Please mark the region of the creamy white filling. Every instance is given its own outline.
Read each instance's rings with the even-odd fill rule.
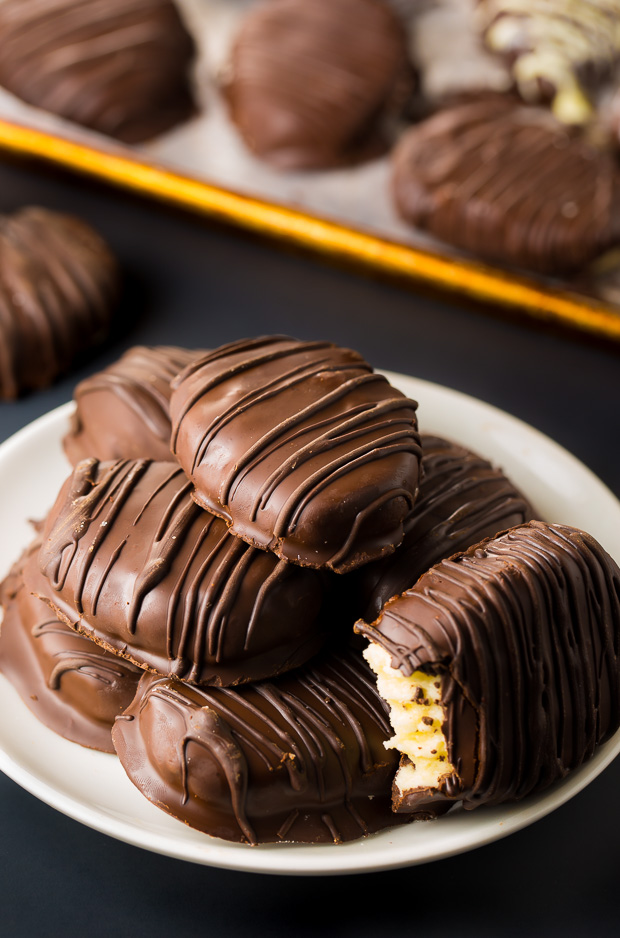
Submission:
[[[442,728],[444,720],[444,711],[441,701],[441,679],[437,676],[418,671],[409,676],[392,667],[390,655],[377,643],[371,642],[363,655],[377,676],[377,685],[379,693],[390,707],[390,719],[395,735],[383,744],[388,748],[397,749],[410,760],[399,768],[395,778],[396,787],[402,793],[414,790],[439,788],[442,779],[453,774],[455,770],[448,759],[447,743]]]

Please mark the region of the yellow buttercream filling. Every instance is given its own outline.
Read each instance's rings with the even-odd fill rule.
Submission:
[[[378,644],[371,642],[363,655],[377,676],[377,685],[379,693],[390,707],[390,720],[395,735],[384,743],[385,747],[397,749],[410,760],[410,764],[405,763],[398,771],[395,780],[398,789],[402,792],[421,789],[437,789],[443,778],[454,773],[454,769],[448,759],[447,743],[443,732],[444,710],[441,701],[441,678],[418,670],[409,676],[392,667],[390,655]]]

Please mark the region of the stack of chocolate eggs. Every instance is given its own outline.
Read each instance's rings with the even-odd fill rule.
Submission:
[[[532,507],[500,470],[456,444],[418,432],[416,406],[351,349],[279,336],[240,341],[210,352],[138,347],[76,389],[76,409],[64,448],[75,467],[35,539],[2,586],[5,617],[0,636],[0,668],[41,720],[57,732],[84,745],[116,752],[130,779],[155,805],[207,834],[246,843],[346,841],[414,818],[433,817],[459,802],[468,807],[518,798],[547,786],[584,760],[620,723],[617,655],[620,633],[620,572],[611,558],[584,532],[531,520]]]

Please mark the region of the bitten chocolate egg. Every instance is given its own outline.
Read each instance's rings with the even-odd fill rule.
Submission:
[[[27,103],[128,143],[137,143],[158,135],[191,116],[195,109],[188,73],[194,54],[194,44],[172,0],[4,0],[0,5],[0,84]]]
[[[44,527],[38,563],[50,584],[51,603],[59,617],[106,648],[140,666],[192,682],[231,684],[268,677],[301,664],[319,650],[329,629],[324,603],[326,578],[316,571],[297,568],[230,535],[224,522],[199,507],[191,497],[191,486],[177,464],[142,460],[101,463],[93,459],[80,462],[62,489]]]
[[[505,95],[489,95],[450,106],[408,130],[393,153],[392,182],[396,207],[405,220],[447,242],[488,260],[551,274],[574,273],[618,241],[619,234],[620,174],[613,155],[570,133],[545,110],[523,106]]]
[[[171,448],[193,484],[196,502],[229,522],[231,532],[256,546],[302,566],[326,567],[341,573],[392,551],[402,539],[404,521],[411,512],[418,487],[420,449],[416,418],[416,406],[355,352],[324,342],[305,342],[278,336],[244,340],[218,349],[190,366],[174,381],[171,401],[172,435]]]
[[[266,0],[247,12],[231,53],[224,89],[231,116],[248,146],[260,157],[281,169],[323,168],[358,161],[385,150],[394,131],[389,125],[400,113],[412,87],[412,70],[408,62],[405,28],[387,3],[370,0]]]
[[[613,734],[620,724],[620,568],[591,536],[568,526],[531,521],[485,541],[431,568],[412,588],[387,603],[380,618],[372,624],[358,623],[355,629],[371,640],[365,656],[378,675],[378,690],[390,704],[394,735],[389,743],[403,754],[394,785],[394,809],[414,813],[442,812],[458,801],[468,808],[517,800],[548,787],[591,757],[597,746]]]
[[[506,529],[526,522],[534,516],[534,510],[526,498],[499,468],[466,448],[438,437],[422,433],[422,468],[420,490],[414,511],[406,524],[403,541],[399,548],[389,557],[365,565],[352,575],[357,579],[351,593],[362,606],[361,618],[370,622],[378,617],[385,603],[414,584],[420,576],[436,563]]]
[[[74,631],[55,617],[46,601],[51,591],[48,583],[37,568],[38,541],[30,548],[1,586],[1,594],[4,616],[0,630],[0,670],[14,686],[25,703],[40,721],[63,737],[86,747],[114,753],[111,737],[111,729],[115,719],[133,700],[142,671],[128,662],[107,652],[84,636]]]
[[[119,273],[117,263],[105,243],[93,229],[79,219],[31,206],[9,216],[0,216],[0,398],[10,399],[28,391],[47,387],[71,366],[77,355],[103,340],[108,333],[119,286]]]
[[[169,410],[172,379],[192,361],[204,355],[203,351],[164,346],[156,347],[139,347],[130,349],[115,363],[78,384],[74,392],[76,409],[71,418],[70,431],[62,440],[65,451],[73,466],[84,458],[93,457],[104,460],[147,458],[163,461],[171,460],[170,445],[171,428]]]
[[[133,703],[115,725],[112,737],[122,765],[137,788],[157,806],[200,831],[228,840],[253,844],[286,841],[321,843],[348,841],[403,821],[391,811],[390,790],[397,759],[383,744],[390,730],[384,703],[376,692],[373,676],[359,653],[350,652],[332,654],[280,678],[236,688],[199,688],[154,675],[144,675]]]

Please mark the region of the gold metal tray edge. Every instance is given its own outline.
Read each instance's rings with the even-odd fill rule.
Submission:
[[[206,183],[122,153],[100,151],[93,147],[9,121],[0,119],[0,147],[15,154],[38,158],[143,195],[147,195],[180,207],[337,259],[351,261],[380,272],[524,313],[540,321],[552,322],[618,341],[620,337],[620,313],[604,303],[591,298],[538,285],[526,277],[500,271],[466,259],[455,259],[401,244],[315,216]]]

